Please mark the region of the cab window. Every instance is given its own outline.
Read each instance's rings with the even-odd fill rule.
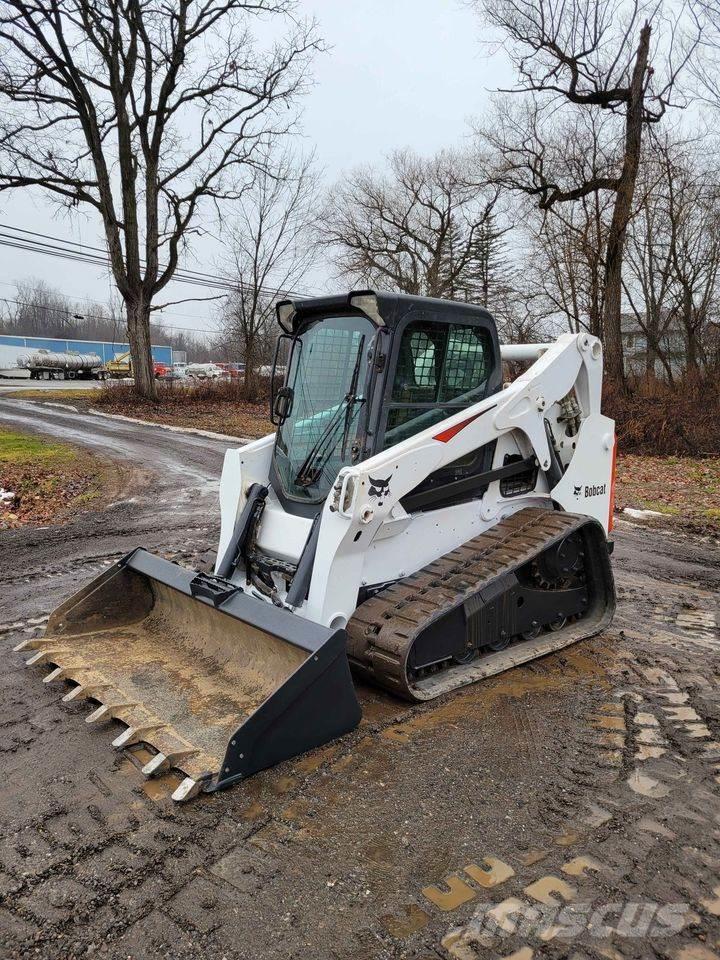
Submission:
[[[383,446],[389,447],[467,407],[485,396],[492,366],[493,352],[492,340],[487,330],[477,326],[421,320],[408,325],[402,334],[395,376],[393,383]]]

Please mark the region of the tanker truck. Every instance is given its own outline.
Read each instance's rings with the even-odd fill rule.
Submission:
[[[102,358],[96,353],[81,354],[73,352],[53,352],[48,350],[40,349],[17,357],[18,368],[30,371],[30,379],[105,379],[107,375]]]

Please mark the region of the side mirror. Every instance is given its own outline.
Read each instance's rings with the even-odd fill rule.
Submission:
[[[278,390],[275,396],[273,408],[273,419],[278,425],[282,425],[289,415],[292,409],[294,397],[294,392],[291,387],[285,386]]]

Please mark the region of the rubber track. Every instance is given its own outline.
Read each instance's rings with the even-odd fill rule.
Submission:
[[[436,619],[485,588],[489,582],[526,564],[553,542],[564,538],[590,522],[586,516],[535,508],[525,508],[408,577],[384,589],[358,607],[348,624],[348,655],[355,670],[375,683],[411,700],[424,700],[560,648],[599,631],[611,619],[612,611],[580,629],[581,621],[535,640],[514,643],[505,651],[488,654],[466,666],[458,666],[442,671],[429,681],[412,682],[407,676],[406,667],[409,652],[418,635]]]

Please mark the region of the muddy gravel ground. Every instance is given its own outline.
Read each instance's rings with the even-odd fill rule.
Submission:
[[[338,742],[259,775],[241,787],[179,807],[169,800],[176,779],[142,780],[143,751],[114,753],[109,745],[119,726],[89,727],[83,721],[90,708],[59,702],[65,686],[40,682],[47,670],[27,668],[12,646],[42,630],[42,620],[55,605],[128,549],[140,544],[191,566],[209,563],[216,534],[216,496],[224,446],[217,441],[39,407],[32,403],[0,399],[0,422],[103,449],[118,461],[118,489],[104,511],[86,514],[61,528],[14,530],[0,536],[0,643],[3,654],[0,706],[0,956],[60,958],[415,958],[654,957],[699,960],[720,957],[720,551],[714,544],[622,524],[616,533],[617,618],[605,635],[430,704],[410,708],[377,691],[359,689],[365,717],[357,731]]]

